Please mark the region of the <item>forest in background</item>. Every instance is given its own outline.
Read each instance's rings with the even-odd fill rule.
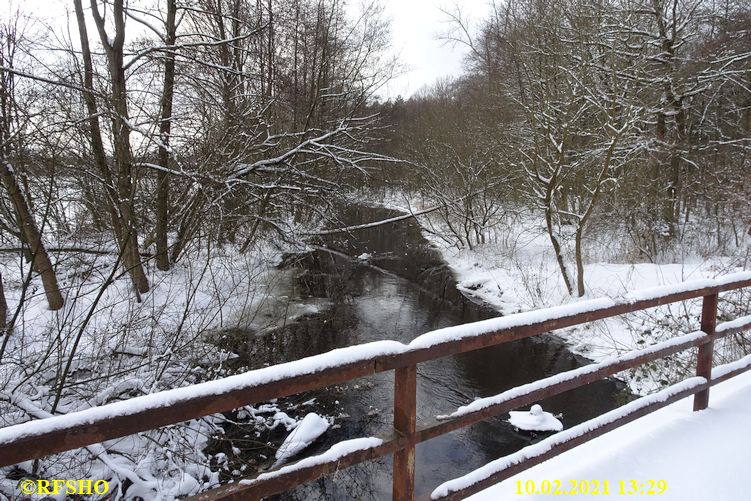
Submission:
[[[676,263],[690,256],[726,258],[730,267],[749,268],[751,217],[751,5],[741,0],[511,0],[494,3],[487,17],[472,24],[458,9],[448,9],[446,41],[468,47],[465,76],[439,82],[408,98],[381,98],[384,83],[404,70],[390,48],[389,25],[379,2],[349,3],[339,0],[226,0],[72,1],[65,21],[54,27],[12,5],[0,27],[0,410],[5,424],[67,412],[222,375],[196,366],[224,360],[221,350],[205,341],[212,328],[230,322],[227,311],[256,304],[266,292],[252,287],[270,280],[266,270],[286,251],[326,226],[337,226],[335,204],[398,195],[432,209],[423,223],[425,231],[447,246],[471,250],[513,238],[515,221],[533,221],[543,232],[568,295],[586,296],[585,266],[608,246],[608,261],[634,263]],[[140,480],[117,470],[133,471],[147,448],[159,459],[145,469],[160,479],[174,469],[169,448],[181,450],[180,469],[207,479],[207,471],[186,466],[206,463],[192,444],[217,429],[209,418],[190,434],[155,434],[116,459],[100,449],[89,451],[120,483],[123,494]],[[70,458],[66,461],[34,462],[34,474],[52,476],[71,462],[90,470],[93,461]],[[177,483],[170,492],[184,494],[196,486]]]

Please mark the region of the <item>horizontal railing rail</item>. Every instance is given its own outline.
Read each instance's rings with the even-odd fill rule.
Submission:
[[[342,468],[393,453],[393,498],[399,500],[414,499],[414,465],[416,444],[514,409],[693,347],[698,347],[697,372],[694,384],[591,429],[587,432],[552,446],[544,455],[532,457],[496,471],[480,482],[454,489],[449,486],[434,492],[434,498],[459,499],[681,398],[695,394],[694,408],[706,408],[710,386],[751,368],[751,358],[723,368],[713,379],[712,356],[714,340],[751,329],[751,315],[716,326],[718,294],[751,286],[751,271],[722,277],[636,291],[617,299],[599,298],[437,330],[418,337],[408,344],[391,341],[380,341],[346,348],[221,379],[134,398],[81,411],[15,425],[0,429],[0,467],[64,451],[273,399],[341,383],[380,372],[395,370],[394,407],[394,430],[391,435],[371,439],[364,448],[363,442],[349,441],[337,449],[261,475],[256,479],[218,487],[194,497],[203,500],[230,499],[255,499],[285,491],[292,487]],[[418,424],[416,418],[416,366],[421,362],[493,346],[559,329],[699,297],[703,298],[701,330],[649,347],[533,382],[472,403],[447,416],[437,416],[433,421]]]

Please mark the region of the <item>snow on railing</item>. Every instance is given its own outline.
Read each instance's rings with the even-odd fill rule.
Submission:
[[[685,281],[680,283],[653,287],[635,290],[628,293],[623,298],[629,302],[648,300],[707,288],[722,287],[741,281],[746,281],[751,279],[751,271],[743,271],[725,275],[712,279],[700,279]]]
[[[283,467],[278,470],[261,474],[256,479],[244,480],[239,481],[241,485],[250,485],[254,483],[268,479],[277,477],[309,467],[337,461],[347,455],[357,452],[375,448],[383,444],[383,440],[376,437],[369,437],[365,438],[357,438],[339,442],[333,445],[323,453],[305,458],[293,464]]]
[[[290,362],[267,367],[215,380],[128,399],[63,415],[21,423],[0,429],[0,448],[21,438],[45,434],[116,418],[139,414],[152,409],[169,408],[183,402],[188,402],[201,397],[210,397],[233,391],[249,389],[262,385],[286,380],[295,377],[310,375],[347,364],[371,360],[375,357],[403,352],[406,346],[395,341],[378,341],[374,342],[337,349],[325,353]],[[178,417],[177,422],[183,421]]]
[[[746,281],[751,285],[751,272],[740,272],[713,279],[694,280],[675,285],[656,287],[631,292],[625,296],[625,300],[616,300],[606,297],[581,301],[435,330],[419,336],[408,344],[387,340],[379,341],[337,349],[329,352],[220,379],[133,398],[68,414],[20,424],[0,429],[0,444],[9,443],[18,438],[38,435],[103,420],[140,413],[149,409],[164,408],[200,397],[221,395],[230,391],[243,390],[296,377],[314,374],[346,365],[391,355],[399,355],[429,348],[441,344],[479,337],[491,333],[527,327],[565,318],[573,318],[586,313],[601,312],[625,303],[631,304],[637,301],[649,301],[708,288],[724,287]],[[751,323],[751,317],[745,317],[734,322],[748,318]]]
[[[598,363],[589,364],[579,368],[557,374],[533,382],[518,386],[494,396],[477,399],[469,404],[460,407],[454,412],[448,415],[438,416],[438,420],[458,417],[482,410],[488,407],[500,404],[521,396],[530,394],[570,380],[608,368],[630,362],[643,357],[663,351],[675,352],[674,348],[678,347],[682,350],[688,347],[698,345],[697,341],[707,339],[708,335],[702,331],[698,331],[677,337],[664,342],[654,344],[644,349],[634,350],[619,356],[608,357]]]
[[[725,333],[729,331],[737,331],[741,330],[746,329],[751,325],[751,315],[747,315],[749,316],[740,317],[734,320],[725,322],[718,324],[716,328],[716,332],[721,333]]]
[[[538,324],[549,321],[607,309],[617,305],[614,300],[607,297],[585,300],[562,305],[503,316],[466,324],[439,329],[423,334],[408,344],[411,349],[428,348],[440,344],[483,335],[488,333]]]
[[[745,370],[751,369],[751,355],[747,355],[739,360],[718,366],[712,369],[711,376],[713,380],[719,380],[730,374],[744,371]]]

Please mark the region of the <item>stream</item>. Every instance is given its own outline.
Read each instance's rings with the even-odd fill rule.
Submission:
[[[289,279],[283,298],[284,318],[296,310],[295,320],[261,330],[251,326],[224,333],[231,349],[237,354],[238,371],[302,358],[345,346],[385,339],[407,343],[427,331],[493,317],[498,314],[466,297],[455,288],[455,278],[437,251],[422,236],[418,226],[412,219],[326,238],[314,252],[287,257],[282,267]],[[478,397],[489,396],[522,384],[584,365],[591,361],[571,353],[560,339],[550,334],[418,364],[418,421],[449,413]],[[392,429],[393,370],[341,385],[278,400],[279,407],[298,418],[311,411],[334,418],[334,425],[303,454],[318,454],[340,440],[377,435]],[[416,461],[416,496],[425,498],[441,482],[461,475],[543,438],[516,431],[503,415],[418,445]],[[285,493],[278,499],[391,499],[391,461],[390,457],[352,467]],[[562,414],[561,420],[567,428],[619,406],[629,397],[624,385],[617,380],[605,380],[541,401],[544,410]],[[252,469],[267,468],[285,432],[278,430],[257,438],[240,425],[226,432],[247,466],[236,475],[252,476]],[[340,218],[346,224],[357,224],[395,216],[394,210],[359,206],[348,208]]]

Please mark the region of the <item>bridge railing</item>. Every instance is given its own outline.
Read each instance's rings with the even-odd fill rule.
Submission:
[[[751,273],[745,272],[722,277],[636,291],[617,299],[599,298],[432,331],[406,344],[393,341],[380,341],[346,348],[217,380],[121,401],[73,413],[24,423],[0,429],[0,466],[4,466],[273,399],[320,388],[385,371],[394,371],[394,429],[389,435],[344,441],[321,454],[261,475],[254,479],[221,486],[197,495],[196,500],[257,499],[278,493],[343,468],[386,455],[393,455],[393,500],[414,500],[416,444],[638,366],[698,346],[696,376],[653,395],[644,397],[577,427],[553,435],[546,451],[514,456],[477,481],[450,481],[433,491],[432,499],[461,499],[554,456],[678,400],[694,394],[694,410],[707,408],[710,386],[751,369],[751,356],[713,370],[713,344],[717,339],[751,329],[751,315],[717,325],[718,294],[751,286]],[[439,416],[428,422],[417,423],[416,378],[418,363],[539,335],[550,331],[700,297],[704,298],[699,331],[599,362],[545,378],[471,403],[446,416]]]

